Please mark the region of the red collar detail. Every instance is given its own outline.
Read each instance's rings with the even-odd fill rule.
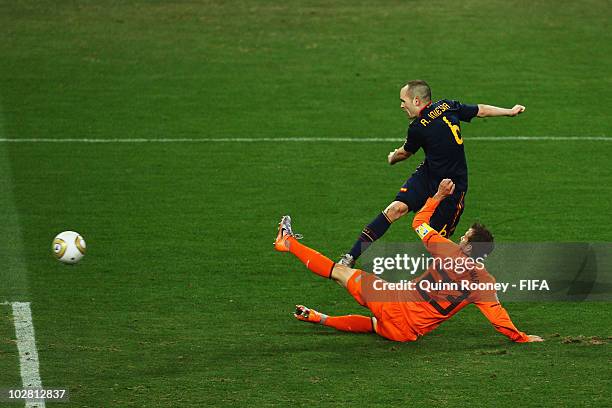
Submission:
[[[431,100],[427,105],[420,109],[418,113],[418,117],[420,117],[423,110],[429,107],[432,103]]]

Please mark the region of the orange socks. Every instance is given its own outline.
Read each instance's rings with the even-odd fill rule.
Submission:
[[[286,244],[290,252],[296,256],[309,269],[316,274],[326,278],[331,278],[331,273],[335,264],[333,261],[316,251],[300,243],[293,237],[287,237]],[[328,316],[320,313],[321,319],[318,323],[327,326],[343,331],[362,333],[373,332],[374,330],[372,321],[370,317],[359,315],[335,316]]]
[[[290,252],[300,259],[300,261],[306,265],[306,267],[316,274],[326,278],[331,278],[331,273],[335,264],[333,261],[316,251],[300,243],[293,237],[288,237],[286,242]]]
[[[331,327],[341,331],[361,333],[373,332],[374,330],[372,321],[370,317],[359,315],[335,316],[328,316],[321,314],[322,318],[321,319],[320,324]]]

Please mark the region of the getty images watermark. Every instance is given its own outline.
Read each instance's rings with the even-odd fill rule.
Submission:
[[[434,257],[422,253],[418,256],[414,256],[407,253],[397,253],[391,256],[381,256],[373,258],[372,263],[372,272],[378,276],[386,271],[397,270],[401,270],[413,275],[418,271],[427,269],[431,267],[437,268],[452,269],[459,273],[476,268],[484,268],[484,257],[471,258],[469,257]]]
[[[436,256],[432,256],[419,241],[412,243],[385,243],[377,242],[370,247],[360,259],[360,268],[373,274],[371,279],[364,279],[361,286],[372,301],[397,301],[399,297],[406,301],[422,301],[433,296],[443,297],[482,296],[496,301],[498,295],[506,301],[612,301],[612,243],[497,243],[493,252],[488,257],[474,257],[463,256],[454,245],[442,244],[435,248]]]
[[[427,279],[417,280],[402,279],[396,282],[389,282],[382,279],[373,281],[372,286],[373,290],[421,290],[426,292],[437,291],[497,291],[506,292],[511,286],[520,290],[550,290],[546,279],[541,280],[533,279],[527,280],[521,279],[518,283],[500,282],[482,282],[477,278],[472,280],[472,276],[460,277],[467,272],[485,269],[485,257],[434,257],[422,253],[418,256],[414,256],[405,253],[384,257],[376,257],[372,259],[372,272],[378,276],[390,271],[401,271],[414,276],[417,272],[432,269],[439,271],[451,271],[460,278],[454,281],[444,281],[440,279],[433,281]]]

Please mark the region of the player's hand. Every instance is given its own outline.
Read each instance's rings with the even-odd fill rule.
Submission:
[[[525,111],[525,107],[521,105],[515,105],[511,110],[511,112],[509,116],[513,116],[512,117],[516,116]]]
[[[397,161],[394,161],[394,157],[398,150],[399,149],[395,149],[395,150],[389,153],[388,158],[388,162],[391,166],[392,165]]]
[[[542,342],[545,340],[539,336],[535,335],[528,335],[528,342]]]
[[[443,199],[453,194],[455,189],[455,185],[451,179],[443,179],[440,183],[436,195],[433,197],[441,201]]]

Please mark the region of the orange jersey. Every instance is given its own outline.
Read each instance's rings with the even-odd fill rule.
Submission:
[[[469,284],[495,284],[495,279],[487,271],[482,263],[478,264],[475,260],[463,253],[460,246],[445,238],[427,224],[439,202],[430,198],[414,218],[413,227],[434,259],[451,260],[451,266],[441,263],[431,265],[424,274],[413,280],[414,289],[406,291],[388,290],[382,295],[375,290],[376,286],[380,286],[384,281],[376,276],[358,269],[347,282],[347,289],[358,302],[371,310],[376,318],[375,331],[381,336],[396,341],[412,341],[433,330],[469,304],[475,304],[497,330],[515,342],[527,342],[529,337],[514,326],[507,312],[498,301],[496,291],[492,289],[470,289]],[[426,280],[434,289],[428,289],[421,286]]]
[[[423,280],[429,280],[431,284],[437,284],[454,282],[458,290],[450,290],[445,288],[430,290],[418,290],[411,295],[412,299],[406,302],[401,302],[401,307],[407,323],[411,326],[418,335],[422,335],[434,329],[443,322],[451,317],[464,307],[470,304],[474,303],[493,325],[495,329],[516,342],[527,342],[527,335],[516,328],[512,322],[507,312],[501,305],[494,290],[469,290],[470,283],[495,283],[494,277],[490,275],[481,263],[474,264],[474,260],[463,253],[459,245],[445,238],[427,224],[439,203],[436,199],[430,198],[414,218],[413,227],[422,240],[426,248],[435,259],[454,260],[456,265],[466,265],[471,264],[472,268],[458,268],[450,269],[444,266],[442,261],[436,265],[432,265],[423,275],[414,280],[418,287],[422,285],[417,284]],[[462,269],[462,273],[458,273],[455,269]]]

